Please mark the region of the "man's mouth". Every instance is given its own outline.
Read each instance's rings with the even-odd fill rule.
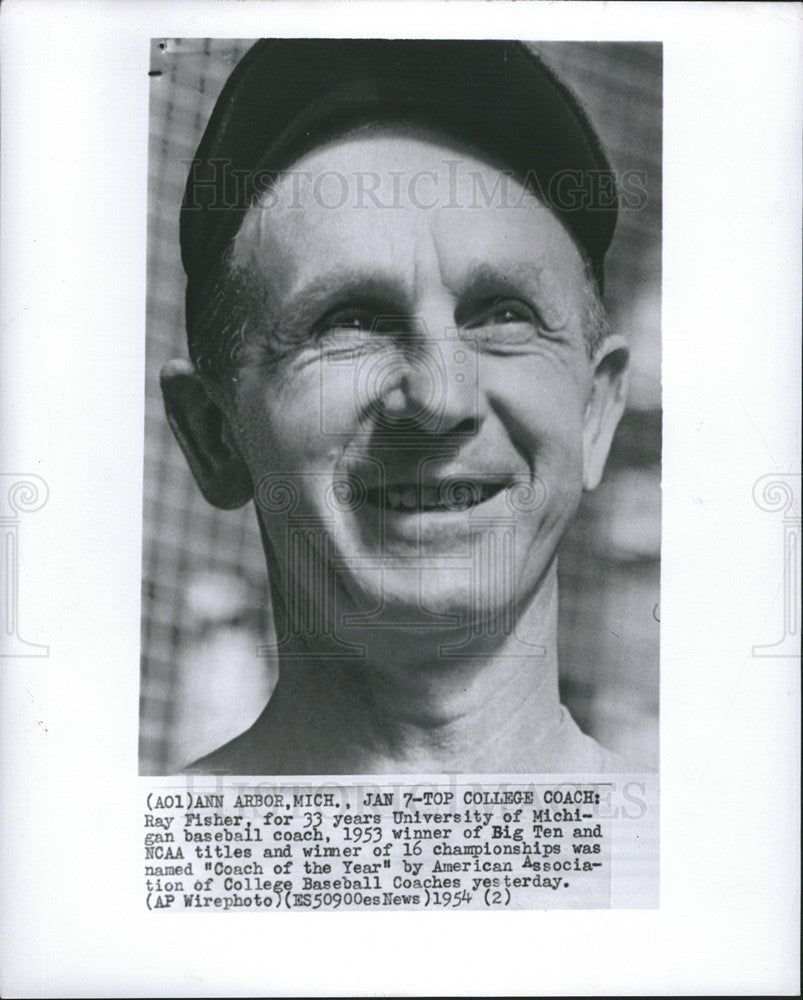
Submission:
[[[502,480],[484,481],[465,479],[449,479],[431,485],[425,484],[395,483],[387,486],[367,489],[366,500],[370,506],[404,514],[412,514],[432,511],[451,512],[468,510],[490,499],[506,487],[508,483]]]

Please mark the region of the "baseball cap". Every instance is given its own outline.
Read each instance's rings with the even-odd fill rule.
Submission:
[[[601,289],[605,254],[613,236],[617,213],[616,181],[600,140],[575,95],[524,42],[497,40],[364,39],[292,39],[260,39],[242,58],[223,87],[191,165],[180,216],[181,253],[187,277],[187,324],[189,329],[203,300],[203,291],[216,277],[247,211],[270,184],[304,154],[327,140],[367,121],[420,120],[478,150],[525,182],[562,220],[589,261]]]

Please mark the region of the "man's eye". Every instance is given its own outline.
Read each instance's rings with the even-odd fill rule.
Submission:
[[[513,299],[497,299],[474,310],[461,325],[484,342],[504,344],[529,342],[541,325],[534,309],[522,301]]]
[[[356,332],[369,332],[374,324],[374,315],[370,310],[356,307],[349,307],[336,310],[326,315],[316,326],[316,332],[320,335],[348,336]]]
[[[482,307],[464,324],[466,328],[472,329],[484,326],[520,323],[528,323],[537,326],[537,319],[534,310],[525,303],[518,300],[497,300]]]

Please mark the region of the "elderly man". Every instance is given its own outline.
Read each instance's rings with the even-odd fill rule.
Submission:
[[[558,700],[556,548],[585,490],[597,486],[624,403],[627,347],[607,329],[600,299],[604,258],[616,220],[616,184],[598,139],[571,92],[521,43],[479,41],[275,40],[258,42],[237,66],[220,96],[190,172],[181,219],[191,362],[170,361],[161,373],[168,418],[204,496],[220,508],[255,500],[271,588],[279,657],[280,680],[263,714],[248,731],[193,766],[195,770],[248,774],[407,773],[594,773],[627,770],[627,764],[582,733]]]

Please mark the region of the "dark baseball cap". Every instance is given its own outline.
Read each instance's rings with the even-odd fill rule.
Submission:
[[[518,41],[478,40],[304,39],[260,39],[234,68],[218,99],[190,168],[180,219],[182,261],[187,275],[187,322],[190,327],[206,286],[216,277],[229,246],[239,230],[246,211],[282,172],[320,143],[370,121],[417,120],[471,146],[527,184],[560,217],[591,264],[601,288],[604,257],[613,236],[617,214],[616,179],[598,137],[576,97],[526,44]]]

